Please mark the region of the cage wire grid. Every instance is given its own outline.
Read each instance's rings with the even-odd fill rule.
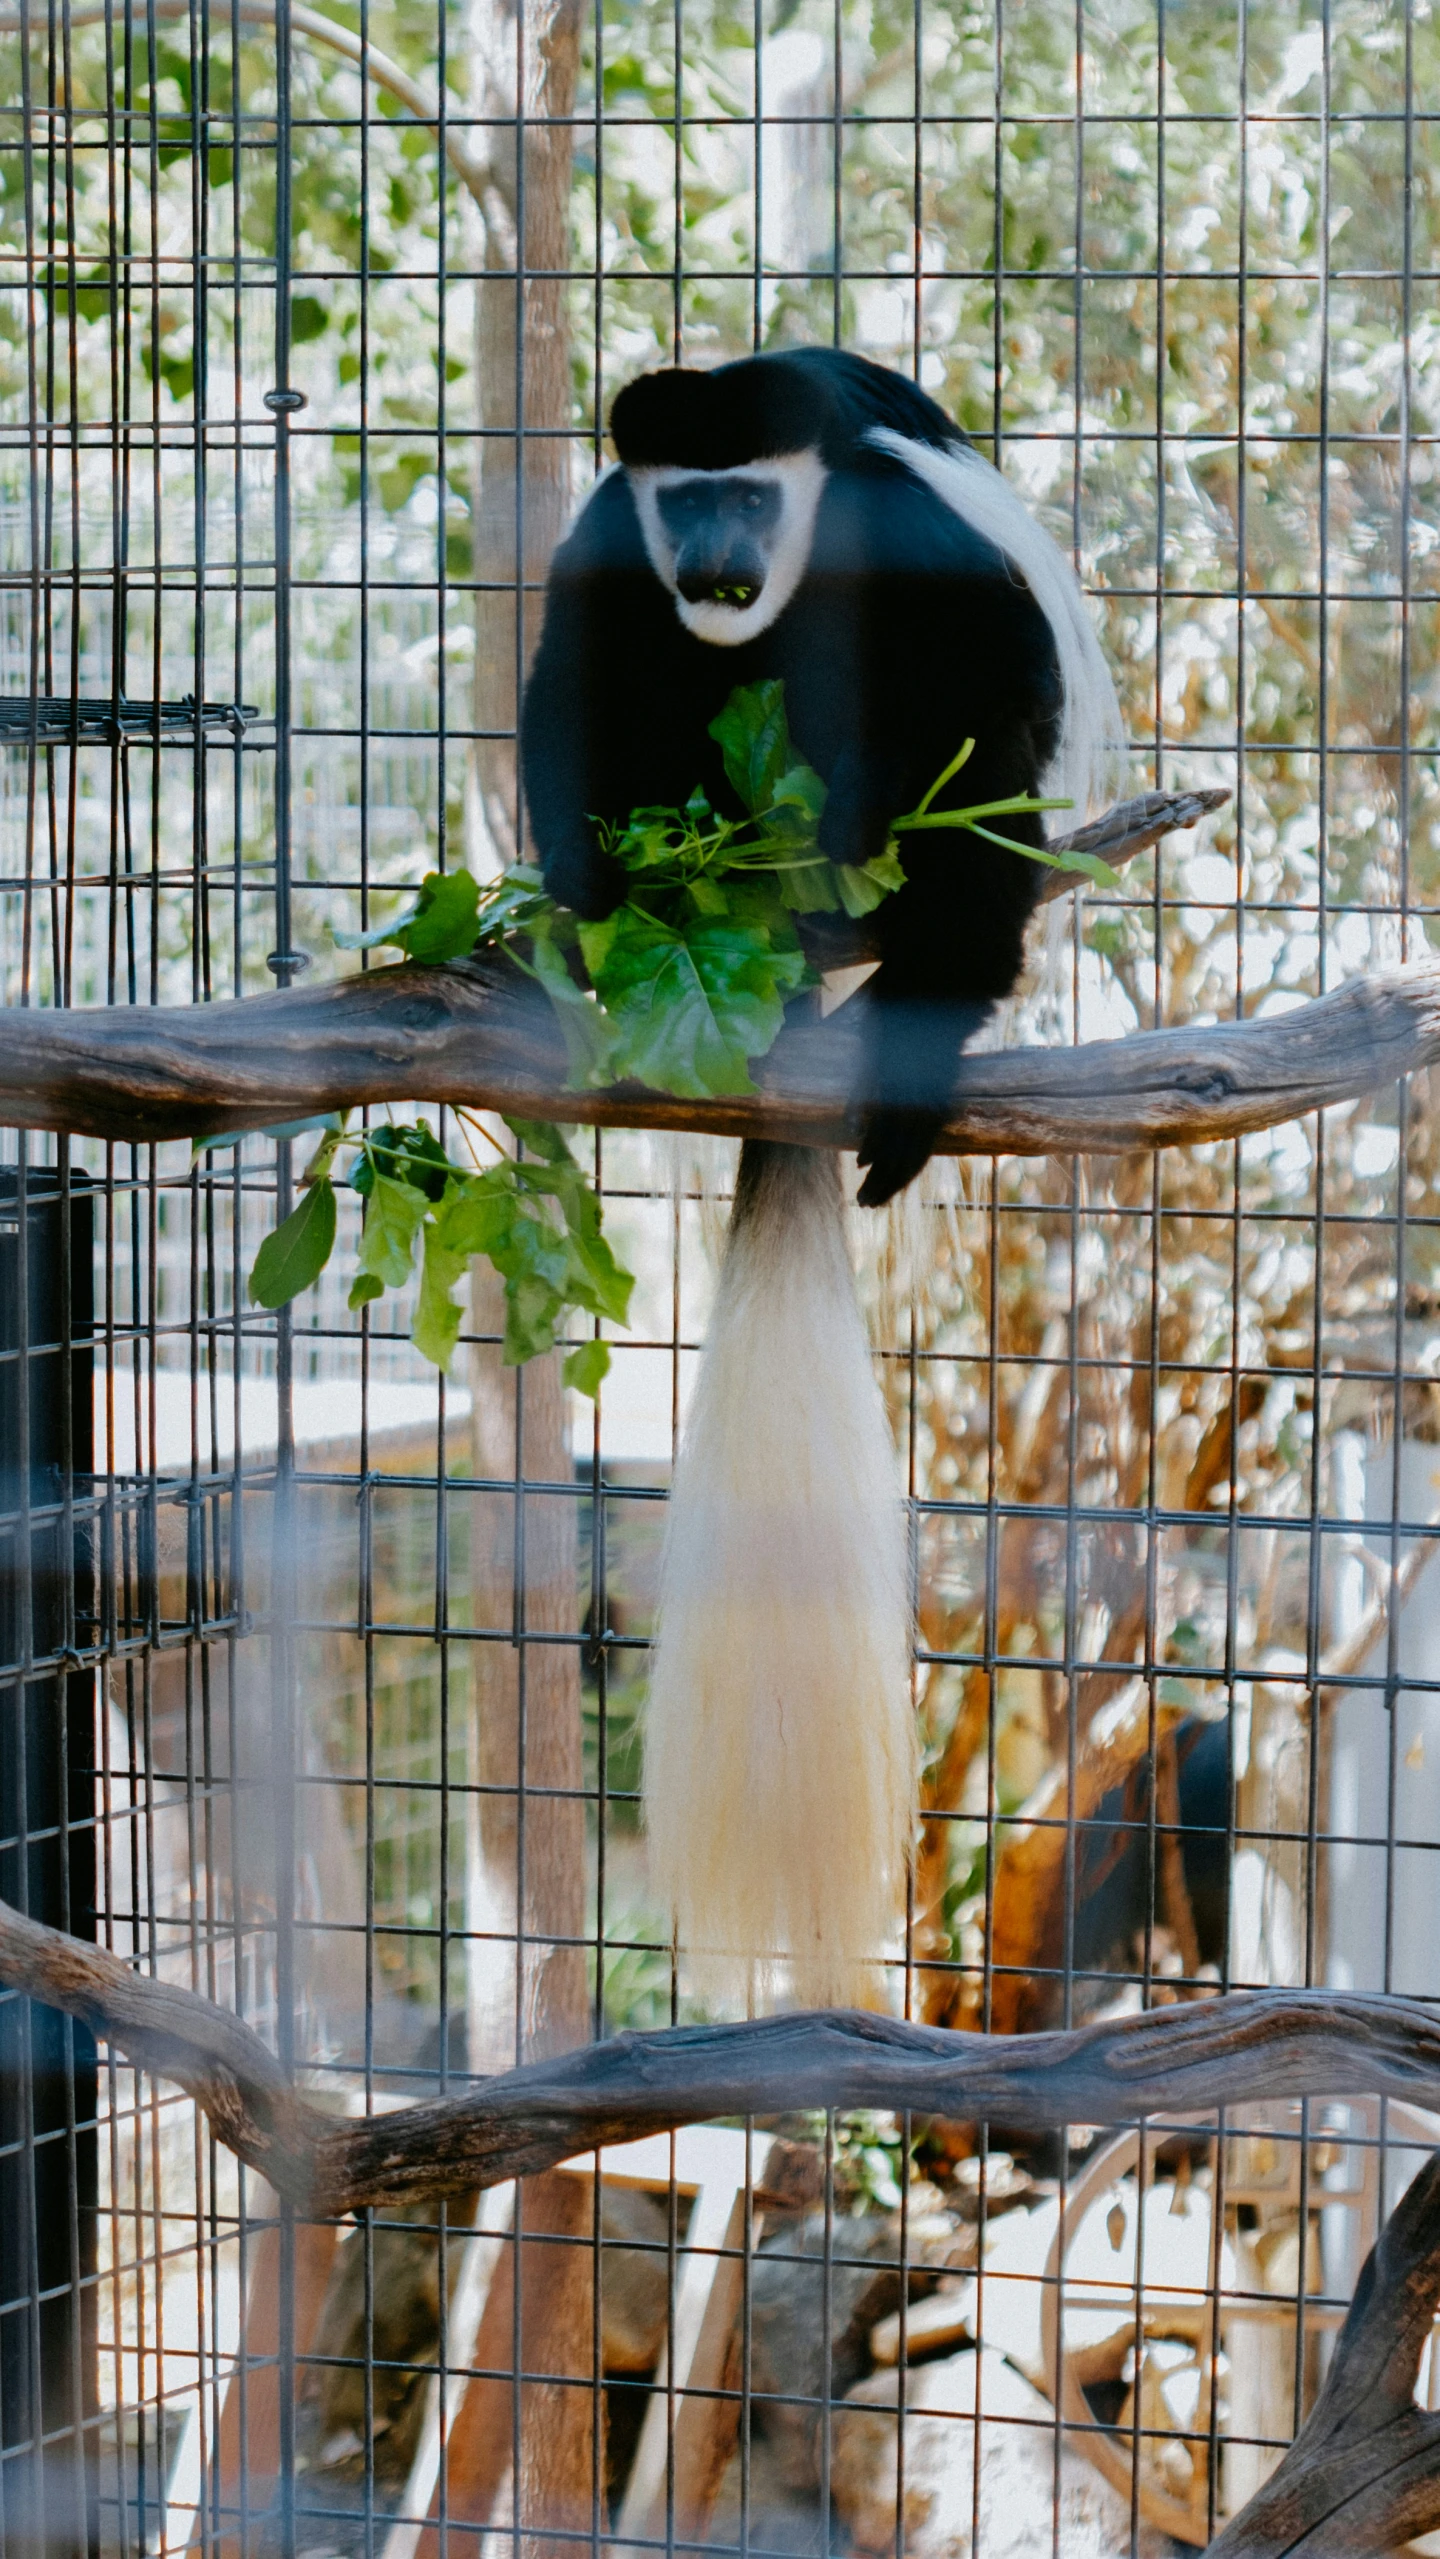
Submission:
[[[835,339],[916,373],[1074,548],[1121,685],[1137,785],[1225,782],[1231,807],[1069,911],[1011,1029],[1054,1040],[1270,1007],[1427,950],[1437,905],[1433,536],[1436,27],[1419,0],[1039,5],[462,5],[32,8],[2,14],[3,955],[10,1003],[224,1001],[336,965],[327,927],[368,925],[419,871],[514,849],[514,712],[557,525],[603,459],[607,401],[644,364]],[[612,1132],[592,1143],[609,1226],[641,1282],[593,1420],[539,1373],[500,1374],[496,1302],[482,1283],[448,1383],[333,1278],[277,1319],[248,1303],[245,1274],[298,1169],[285,1143],[218,1154],[20,1138],[0,1195],[5,1568],[0,1891],[240,2010],[342,2111],[452,2087],[538,2047],[695,2013],[645,1894],[636,1796],[643,1674],[669,1465],[712,1283],[706,1202],[730,1177]],[[861,1247],[861,1282],[912,1500],[926,1807],[895,2001],[911,2016],[1010,2031],[1250,1982],[1331,1982],[1431,1996],[1440,1640],[1434,1565],[1440,1251],[1422,1081],[1285,1132],[1142,1162],[984,1163],[928,1195],[922,1295]],[[662,2357],[693,2267],[683,2139],[628,2222],[608,2186],[552,2177],[483,2230],[462,2207],[305,2226],[214,2143],[188,2100],[3,1997],[0,2536],[10,2548],[381,2553],[676,2541],[677,2390]],[[1157,2515],[1205,2533],[1257,2483],[1307,2406],[1373,2224],[1433,2139],[1429,2121],[1351,2105],[1148,2131],[1127,2163],[1086,2141],[968,2162],[910,2123],[790,2123],[801,2201],[770,2203],[754,2131],[729,2155],[739,2203],[703,2262],[738,2268],[738,2358],[709,2395],[736,2446],[703,2536],[757,2550],[1167,2546]],[[1062,2426],[1044,2396],[1043,2296],[1063,2337],[1098,2261],[1149,2345]],[[907,2364],[909,2324],[960,2267],[995,2409],[971,2424],[959,2364]],[[620,2369],[607,2306],[624,2277],[651,2303],[646,2362]],[[663,2456],[648,2507],[632,2494],[648,2396],[659,2392]],[[1211,2343],[1167,2366],[1153,2293]],[[863,2472],[856,2406],[894,2411],[886,2455]],[[898,2364],[873,2370],[861,2313],[898,2319]],[[1177,2274],[1169,2224],[1202,2236]]]

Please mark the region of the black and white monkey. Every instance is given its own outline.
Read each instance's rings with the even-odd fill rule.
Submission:
[[[624,896],[624,875],[601,848],[595,821],[624,821],[636,805],[682,805],[698,783],[715,809],[741,815],[708,728],[735,686],[782,678],[793,742],[828,787],[819,843],[835,861],[860,864],[883,850],[894,819],[914,808],[968,736],[975,752],[935,805],[970,805],[1021,793],[1070,799],[1076,824],[1105,796],[1121,734],[1112,685],[1072,568],[996,471],[917,386],[864,359],[807,349],[642,376],[618,394],[610,422],[619,465],[601,477],[554,560],[522,722],[523,777],[531,828],[550,893],[585,916],[601,918]],[[652,1873],[687,1945],[731,1970],[782,1960],[802,1993],[843,1996],[894,1933],[914,1815],[905,1544],[894,1460],[851,1283],[834,1162],[803,1149],[747,1145],[707,1354],[674,1487],[646,1743]],[[856,1103],[863,1204],[882,1205],[921,1171],[945,1116],[961,1050],[1016,981],[1042,867],[966,832],[939,830],[903,838],[906,884],[876,911],[880,963],[866,990],[865,1071]],[[1044,846],[1041,819],[1013,817],[1016,839]]]
[[[640,377],[616,397],[610,425],[620,467],[601,478],[553,563],[541,639],[524,706],[524,778],[532,829],[551,892],[586,916],[601,917],[624,895],[621,873],[599,850],[594,820],[623,821],[637,804],[682,805],[698,781],[715,808],[740,815],[708,727],[734,686],[782,677],[793,741],[828,786],[820,847],[836,861],[858,864],[883,851],[893,819],[914,808],[969,735],[976,751],[936,806],[973,804],[1020,793],[1071,797],[1083,819],[1119,733],[1112,687],[1079,589],[1064,556],[935,403],[907,380],[848,353],[807,349],[757,357],[705,372],[676,369]],[[1043,880],[1040,866],[969,835],[941,830],[903,843],[907,885],[877,912],[881,964],[866,993],[872,1026],[860,1130],[864,1204],[881,1204],[920,1170],[947,1105],[959,1052],[1018,977],[1025,927]],[[1016,838],[1043,845],[1040,819],[1014,819]]]

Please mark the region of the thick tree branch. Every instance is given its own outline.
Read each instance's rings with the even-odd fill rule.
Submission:
[[[1223,787],[1176,793],[1150,792],[1128,799],[1092,822],[1052,839],[1053,850],[1078,850],[1099,856],[1117,868],[1154,846],[1168,832],[1192,829],[1205,815],[1212,814],[1227,802],[1231,793]],[[1042,903],[1075,888],[1075,875],[1057,871],[1049,873],[1042,894]]]
[[[1269,1991],[1235,1994],[1073,2031],[1000,2038],[905,2023],[868,2012],[812,2012],[738,2024],[628,2034],[476,2084],[467,2093],[339,2124],[288,2087],[269,2048],[232,2013],[0,1905],[0,1982],[77,2016],[141,2066],[182,2085],[207,2114],[218,2137],[296,2203],[323,2215],[382,2201],[461,2192],[539,2170],[592,2147],[715,2117],[815,2107],[870,2108],[1007,2124],[1125,2123],[1155,2112],[1204,2115],[1220,2105],[1265,2098],[1372,2093],[1440,2105],[1440,2023],[1418,2004],[1341,1993]]]
[[[318,2217],[460,2192],[544,2169],[587,2149],[710,2118],[812,2107],[873,2108],[1013,2125],[1117,2124],[1154,2114],[1204,2117],[1221,2105],[1304,2096],[1378,2094],[1440,2105],[1440,2021],[1406,2001],[1324,1992],[1265,1991],[1235,1994],[1080,2029],[1005,2038],[927,2028],[864,2012],[825,2012],[618,2037],[478,2084],[466,2093],[340,2124],[291,2089],[269,2048],[237,2017],[196,1994],[136,1972],[103,1951],[33,1922],[0,1902],[0,1982],[79,2017],[135,2064],[181,2085],[206,2114],[217,2137],[305,2212]],[[1440,2154],[1404,2197],[1364,2271],[1319,2402],[1274,2475],[1212,2545],[1218,2559],[1318,2559],[1390,2551],[1440,2523],[1440,2419],[1413,2406],[1414,2385],[1440,2293]]]
[[[181,2086],[204,2111],[218,2139],[268,2179],[280,2194],[297,2199],[311,2191],[319,2149],[334,2121],[296,2095],[275,2055],[240,2018],[195,1993],[136,1972],[104,1950],[32,1920],[0,1901],[0,1982],[79,2019],[140,2067]]]
[[[406,964],[314,988],[202,1007],[0,1011],[0,1122],[134,1142],[217,1133],[340,1108],[408,1101],[450,1102],[561,1121],[700,1130],[825,1146],[853,1144],[848,1104],[859,1062],[858,1003],[827,1021],[792,1021],[758,1068],[755,1097],[690,1102],[627,1085],[580,1093],[567,1087],[564,1049],[546,996],[510,965],[488,960],[427,969]],[[1062,1048],[1019,1049],[963,1058],[943,1149],[957,1154],[1118,1152],[1232,1136],[1363,1094],[1440,1059],[1440,972],[1428,969],[1357,982],[1279,1016]]]
[[[432,969],[401,965],[278,995],[197,1007],[0,1011],[0,1122],[134,1142],[224,1132],[331,1110],[403,1101],[449,1102],[562,1121],[694,1130],[829,1146],[850,1144],[864,1006],[851,1004],[826,1023],[797,1011],[758,1070],[755,1096],[693,1102],[626,1084],[580,1093],[569,1088],[563,1039],[545,994],[507,960],[489,957]],[[943,1150],[958,1154],[1114,1152],[1232,1136],[1360,1095],[1440,1058],[1440,972],[1422,969],[1353,984],[1283,1015],[1059,1049],[1033,1048],[963,1058]],[[1174,828],[1195,825],[1226,793],[1142,794],[1063,842],[1124,862]],[[865,959],[864,925],[819,918],[816,957],[827,967]],[[1059,872],[1047,877],[1047,897],[1075,884]]]
[[[563,1121],[700,1130],[839,1146],[851,1142],[850,1103],[859,1061],[860,1011],[852,1006],[827,1023],[798,1012],[759,1069],[757,1095],[731,1101],[683,1101],[629,1084],[581,1094],[569,1089],[563,1043],[547,998],[510,963],[491,958],[436,968],[392,967],[279,995],[199,1007],[0,1011],[0,1124],[50,1128],[132,1142],[217,1133],[333,1109],[402,1101],[456,1102]],[[955,1153],[1114,1150],[1237,1132],[1376,1087],[1440,1051],[1440,992],[1420,974],[1355,988],[1277,1023],[1149,1035],[1077,1049],[1016,1051],[964,1060],[947,1147]],[[1123,863],[1174,828],[1193,826],[1226,792],[1146,793],[1061,840]],[[818,963],[835,967],[866,958],[865,928],[842,917],[815,919]],[[1072,874],[1046,874],[1046,897],[1075,886]]]

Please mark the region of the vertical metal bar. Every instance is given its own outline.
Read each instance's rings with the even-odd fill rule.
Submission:
[[[264,395],[274,419],[275,864],[274,877],[274,949],[266,961],[280,988],[288,986],[305,961],[294,949],[292,898],[293,741],[291,420],[305,402],[290,382],[293,206],[292,51],[290,0],[276,0],[274,387]],[[275,1986],[277,2050],[288,2071],[296,2058],[295,1881],[295,1686],[294,1633],[297,1599],[292,1313],[287,1304],[276,1317],[277,1446],[272,1510],[271,1627],[271,1742],[274,1813]],[[291,2203],[279,2205],[278,2334],[278,2540],[282,2559],[295,2559],[296,2537],[295,2213]],[[277,1143],[277,1215],[288,1216],[294,1199],[291,1143]]]

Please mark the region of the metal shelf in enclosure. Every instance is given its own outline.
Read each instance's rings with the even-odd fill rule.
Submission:
[[[207,736],[228,733],[238,741],[261,716],[257,706],[241,703],[200,702],[189,694],[173,701],[131,701],[122,695],[104,699],[57,696],[0,696],[0,744],[192,744],[198,732]]]

